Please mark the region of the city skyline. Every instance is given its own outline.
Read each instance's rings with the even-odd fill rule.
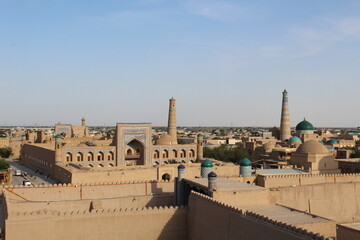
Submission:
[[[0,1],[0,56],[2,92],[1,99],[3,112],[0,125],[53,125],[58,122],[80,124],[80,119],[85,116],[89,126],[100,125],[114,126],[117,122],[152,122],[154,126],[165,126],[167,119],[167,100],[173,96],[177,101],[177,121],[179,126],[280,126],[281,102],[281,92],[286,88],[289,93],[290,125],[294,126],[305,117],[316,127],[356,127],[360,125],[356,99],[360,85],[359,79],[360,33],[360,4],[356,1],[304,1],[296,3],[289,1],[247,3],[240,1],[167,1],[163,0],[111,1],[104,3],[81,1],[55,1],[43,2],[30,0],[21,2]]]

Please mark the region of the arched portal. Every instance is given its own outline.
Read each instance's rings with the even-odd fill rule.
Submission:
[[[83,161],[83,154],[80,152],[78,152],[77,155],[77,160],[78,162]]]
[[[134,139],[128,143],[126,147],[127,151],[125,153],[125,158],[126,164],[127,166],[138,165],[145,165],[144,154],[144,147],[142,143],[138,140],[136,139]]]
[[[171,175],[167,173],[166,173],[162,175],[162,180],[167,181],[169,181],[171,179]]]

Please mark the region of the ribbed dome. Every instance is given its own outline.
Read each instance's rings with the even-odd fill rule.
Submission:
[[[339,142],[337,140],[333,138],[334,139],[331,139],[326,143],[331,144],[336,144]]]
[[[301,142],[301,139],[298,137],[294,136],[290,138],[289,141],[290,142]]]
[[[240,166],[252,166],[252,162],[247,158],[243,158],[240,162]]]
[[[207,159],[205,160],[201,163],[201,167],[213,167],[213,165],[211,161]]]
[[[165,134],[159,138],[156,142],[156,145],[170,145],[171,143],[171,139],[170,135],[166,134]]]
[[[325,154],[329,153],[329,151],[324,145],[320,143],[316,140],[310,140],[308,141],[307,141],[301,145],[300,146],[297,150],[296,153],[314,153]]]
[[[299,131],[304,130],[302,131],[307,130],[314,130],[314,128],[312,124],[304,119],[304,120],[297,124],[296,129],[297,131],[301,130]]]

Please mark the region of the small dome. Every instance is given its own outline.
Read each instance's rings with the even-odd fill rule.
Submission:
[[[156,142],[156,145],[170,145],[171,143],[171,139],[170,135],[166,134],[165,134],[159,138]]]
[[[335,139],[333,138],[331,139],[326,143],[331,144],[336,144],[339,142]]]
[[[213,167],[213,165],[211,161],[207,159],[205,160],[201,163],[201,167]]]
[[[262,146],[266,149],[271,149],[275,147],[275,142],[268,142],[266,143]]]
[[[213,178],[217,177],[217,174],[215,172],[211,172],[208,174],[208,178]]]
[[[240,166],[252,166],[252,162],[247,158],[243,158],[240,162]]]
[[[304,119],[304,120],[297,124],[296,129],[298,131],[310,130],[314,130],[314,128],[312,124]]]
[[[181,164],[178,166],[178,169],[185,169],[185,166]]]
[[[320,141],[318,142],[324,145],[324,142],[322,141]]]
[[[290,142],[302,142],[300,138],[295,136],[294,136],[290,138],[289,141]]]
[[[59,134],[58,134],[54,137],[57,138],[61,138],[63,137]]]
[[[322,144],[316,140],[311,140],[307,141],[301,145],[300,146],[297,150],[296,153],[314,153],[325,154],[329,153],[329,150]]]

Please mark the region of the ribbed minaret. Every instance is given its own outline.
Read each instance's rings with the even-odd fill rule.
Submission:
[[[291,137],[290,122],[290,117],[288,103],[288,93],[285,88],[282,94],[283,94],[282,107],[281,119],[280,130],[280,140],[283,141],[287,140]]]
[[[83,117],[81,120],[82,126],[86,126],[86,119]]]
[[[171,143],[172,145],[177,144],[177,136],[176,119],[176,100],[173,98],[172,98],[168,101],[170,101],[169,105],[169,109],[168,126],[168,135],[170,135],[171,139]]]

